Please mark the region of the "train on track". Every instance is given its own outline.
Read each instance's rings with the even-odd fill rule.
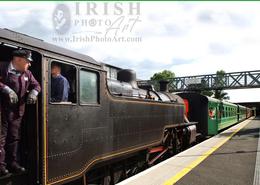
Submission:
[[[185,113],[188,119],[192,121],[198,122],[197,127],[197,132],[202,134],[202,136],[210,136],[218,134],[222,130],[227,128],[252,116],[254,113],[253,109],[243,106],[236,104],[230,103],[226,101],[221,101],[217,99],[209,97],[196,93],[179,93],[178,95],[183,98],[186,107],[186,111]]]
[[[21,161],[27,170],[25,174],[15,174],[8,177],[0,177],[0,185],[10,184],[15,185],[41,185],[70,184],[77,185],[96,184],[109,185],[114,184],[156,163],[166,156],[171,156],[185,149],[197,141],[198,135],[206,136],[216,134],[222,129],[244,119],[248,118],[251,114],[248,108],[199,95],[185,93],[177,95],[168,92],[163,84],[159,92],[150,87],[137,86],[135,71],[129,70],[118,70],[117,79],[108,79],[104,64],[97,62],[91,57],[49,44],[41,40],[29,36],[5,29],[0,29],[0,62],[6,62],[10,61],[12,51],[18,48],[29,49],[35,62],[31,65],[31,70],[35,77],[41,84],[42,88],[37,105],[27,106],[22,130],[21,157]],[[68,79],[71,88],[68,102],[51,102],[51,66],[54,62],[59,63],[62,69],[62,74]]]

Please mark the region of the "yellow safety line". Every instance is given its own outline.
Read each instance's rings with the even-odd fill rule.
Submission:
[[[174,176],[169,179],[162,184],[165,185],[172,185],[174,184],[198,165],[215,151],[225,143],[231,138],[240,130],[246,126],[249,122],[249,121],[244,125],[242,126],[237,129],[231,134],[226,138],[216,145],[212,147],[206,152],[200,156],[194,161],[189,164],[189,165],[184,168],[178,173]]]

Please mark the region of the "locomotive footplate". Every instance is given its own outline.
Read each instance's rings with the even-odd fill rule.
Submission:
[[[172,126],[166,126],[166,128],[171,127],[172,128],[181,127],[185,127],[198,124],[197,122],[190,122],[186,123],[176,124]]]

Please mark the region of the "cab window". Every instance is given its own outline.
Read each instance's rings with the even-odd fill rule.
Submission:
[[[99,78],[98,73],[86,70],[80,70],[80,103],[83,104],[98,104],[99,102],[99,82]]]
[[[51,64],[50,74],[51,86],[51,94],[50,101],[51,103],[68,104],[76,103],[76,67],[72,65],[66,64],[61,62],[53,61]]]

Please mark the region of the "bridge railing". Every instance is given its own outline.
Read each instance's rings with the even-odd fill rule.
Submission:
[[[236,72],[221,74],[216,74],[202,75],[192,76],[178,77],[167,79],[169,82],[169,87],[170,91],[186,91],[207,90],[224,89],[222,90],[229,89],[254,88],[260,88],[260,70],[256,70],[254,71],[250,71]],[[158,83],[149,80],[147,81],[138,81],[138,84],[141,85],[148,84],[153,85],[158,87]]]

